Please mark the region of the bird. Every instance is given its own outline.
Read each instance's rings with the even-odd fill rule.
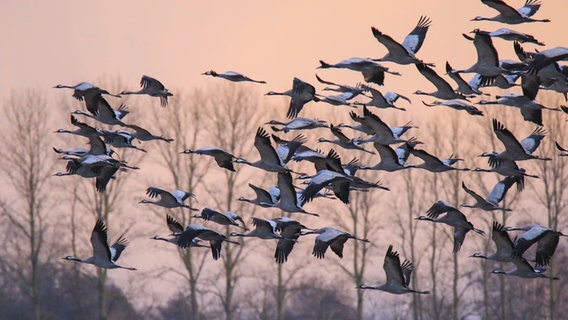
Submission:
[[[496,160],[505,159],[515,161],[519,161],[533,159],[546,161],[552,158],[541,157],[533,154],[540,144],[543,138],[546,136],[547,132],[541,127],[536,128],[533,133],[519,142],[511,132],[501,123],[497,119],[492,119],[493,130],[496,136],[502,143],[505,147],[505,151],[497,154]]]
[[[378,153],[381,159],[379,163],[371,167],[364,166],[359,169],[366,170],[383,170],[388,172],[392,172],[405,169],[413,168],[413,165],[406,164],[404,160],[400,158],[396,151],[389,146],[374,142],[374,146]]]
[[[99,192],[104,192],[109,182],[119,170],[126,170],[126,168],[101,162],[101,163],[94,165],[90,165],[82,164],[80,158],[69,158],[66,167],[66,172],[58,172],[53,175],[56,176],[61,176],[78,175],[84,178],[96,178],[95,183],[95,189]],[[84,156],[89,153],[85,153],[80,156]]]
[[[161,82],[154,78],[150,77],[146,75],[143,75],[140,82],[141,89],[137,91],[123,91],[119,94],[123,95],[142,94],[146,94],[153,97],[160,97],[160,102],[162,107],[166,107],[168,102],[167,100],[169,96],[173,96],[165,86]]]
[[[260,160],[254,162],[250,162],[242,158],[236,158],[235,163],[241,163],[264,170],[270,172],[286,172],[291,170],[287,169],[281,161],[271,144],[270,137],[265,130],[261,127],[259,127],[256,132],[254,145],[258,152],[260,156]]]
[[[317,142],[325,142],[334,144],[339,146],[345,149],[357,150],[365,152],[371,154],[375,153],[364,149],[360,144],[357,139],[351,139],[346,136],[338,127],[331,124],[330,129],[332,133],[337,139],[331,140],[324,138],[319,138]]]
[[[357,107],[348,100],[350,100],[354,98],[358,94],[351,92],[346,92],[336,95],[326,95],[316,94],[316,95],[319,99],[320,102],[324,102],[334,106],[347,106],[352,108],[356,108]]]
[[[275,150],[280,160],[283,164],[287,164],[292,158],[298,150],[307,150],[308,148],[302,145],[307,141],[306,137],[302,134],[298,134],[291,140],[285,140],[273,134],[272,133],[272,137],[275,143],[279,145]]]
[[[86,107],[89,112],[89,114],[81,110],[75,110],[73,114],[83,115],[107,125],[118,125],[122,126],[126,125],[122,121],[125,116],[129,114],[128,107],[122,103],[115,111],[108,102],[102,96],[100,92],[95,92],[87,91],[84,96]]]
[[[465,239],[466,234],[470,231],[473,231],[483,236],[485,232],[474,227],[467,219],[463,213],[450,204],[442,200],[439,200],[431,206],[427,211],[427,216],[420,216],[415,220],[430,221],[436,223],[443,223],[454,227],[454,242],[453,253],[456,254],[460,249]],[[440,217],[440,215],[445,213],[446,214]]]
[[[407,35],[402,44],[399,43],[387,35],[383,33],[374,27],[371,27],[372,33],[377,40],[387,48],[388,52],[385,56],[379,59],[374,59],[377,61],[389,61],[404,65],[409,64],[424,63],[415,57],[415,55],[419,50],[423,43],[432,20],[425,16],[421,16],[419,21],[414,29]]]
[[[197,211],[199,210],[191,207],[191,206],[184,204],[184,201],[190,197],[195,198],[195,196],[193,193],[187,192],[180,190],[175,190],[171,192],[166,191],[155,187],[150,187],[146,189],[146,194],[152,198],[160,197],[158,201],[145,200],[141,200],[140,203],[148,203],[164,207],[169,209],[179,207],[187,208],[193,211]]]
[[[559,231],[554,230],[550,228],[535,224],[524,227],[506,227],[507,231],[521,230],[526,231],[515,238],[514,244],[513,257],[516,258],[522,258],[523,253],[534,244],[537,243],[536,258],[536,266],[545,266],[550,264],[550,261],[555,251],[561,236],[568,237],[568,236]]]
[[[210,75],[209,76],[222,78],[230,81],[237,82],[252,82],[264,84],[267,82],[265,81],[254,80],[240,73],[232,71],[228,71],[223,73],[218,73],[212,70],[202,73],[202,75],[208,75]]]
[[[190,149],[186,149],[181,153],[186,154],[192,154],[205,155],[213,157],[219,167],[224,168],[230,171],[236,171],[233,164],[233,160],[237,158],[230,153],[217,147],[209,146],[198,149],[194,150]]]
[[[296,118],[307,102],[311,101],[318,102],[320,99],[315,95],[316,91],[314,86],[296,77],[293,80],[293,85],[292,89],[282,92],[270,91],[264,95],[270,96],[277,95],[284,95],[292,97],[290,103],[287,113],[287,118],[292,119]]]
[[[83,102],[85,92],[88,91],[96,91],[102,93],[100,94],[105,94],[110,95],[114,97],[121,97],[118,95],[110,94],[109,92],[103,89],[101,89],[97,87],[91,83],[87,82],[81,82],[73,86],[67,85],[59,84],[53,87],[56,88],[62,88],[73,89],[74,91],[72,96],[78,100]]]
[[[545,44],[537,40],[534,36],[527,34],[514,30],[507,28],[500,28],[492,32],[488,32],[489,36],[494,37],[498,37],[505,40],[510,41],[517,41],[521,43],[532,43],[540,46],[544,46]]]
[[[342,68],[351,70],[361,72],[365,81],[374,83],[381,86],[385,84],[384,83],[385,73],[387,73],[400,76],[400,73],[391,71],[389,71],[389,68],[383,66],[377,63],[371,59],[354,57],[352,58],[346,59],[335,64],[329,64],[322,60],[319,61],[321,66],[317,67],[322,69],[329,68]]]
[[[371,138],[355,140],[361,143],[370,142],[375,142],[387,145],[405,142],[407,141],[399,137],[402,135],[403,131],[397,132],[396,130],[392,130],[380,117],[373,113],[365,106],[363,108],[363,117],[361,117],[354,112],[351,112],[350,115],[353,120],[360,123],[364,127],[367,132],[372,132]]]
[[[227,212],[223,213],[213,210],[209,208],[203,208],[201,214],[197,214],[192,217],[196,218],[200,218],[206,221],[212,221],[218,224],[223,225],[231,225],[236,226],[244,230],[248,230],[242,218],[233,212]],[[242,226],[236,222],[239,221],[242,223]]]
[[[133,167],[128,165],[126,161],[114,159],[112,156],[105,154],[86,154],[79,157],[75,156],[69,156],[65,155],[59,159],[66,160],[73,160],[77,164],[82,166],[93,167],[106,166],[121,169],[140,169],[137,167]]]
[[[367,239],[358,238],[348,233],[334,228],[328,227],[318,229],[304,232],[300,235],[314,234],[318,234],[315,239],[315,243],[312,254],[318,259],[322,259],[325,257],[325,253],[329,247],[338,257],[343,258],[343,251],[344,245],[347,240],[352,239],[363,242],[367,243],[371,242]]]
[[[485,114],[480,110],[474,106],[467,103],[461,100],[453,99],[454,100],[442,101],[437,100],[429,104],[423,101],[422,102],[425,106],[429,107],[440,106],[445,106],[455,110],[461,111],[465,111],[469,114],[475,116],[482,116]]]
[[[467,69],[452,71],[456,73],[476,73],[487,78],[491,79],[500,75],[503,73],[503,69],[500,67],[498,53],[493,44],[492,39],[487,32],[477,29],[471,32],[474,33],[473,43],[475,47],[477,55],[477,62]],[[465,38],[469,39],[471,38],[467,37]]]
[[[393,251],[393,246],[389,245],[384,259],[383,268],[386,276],[386,280],[385,284],[372,286],[362,284],[357,287],[360,289],[366,289],[379,290],[395,294],[415,293],[424,294],[429,294],[431,291],[422,291],[414,290],[409,288],[411,274],[414,269],[413,264],[408,260],[406,260],[401,264],[399,255],[397,251]]]
[[[110,246],[108,240],[107,228],[103,220],[98,218],[92,231],[90,240],[93,251],[93,256],[86,258],[79,258],[72,256],[67,256],[62,259],[92,264],[98,267],[109,269],[114,269],[119,268],[133,271],[138,269],[131,267],[126,267],[115,264],[128,244],[128,240],[122,235]]]
[[[448,61],[446,63],[446,73],[458,86],[455,91],[463,95],[468,95],[468,97],[473,97],[471,96],[482,94],[482,92],[478,90],[478,88],[477,87],[473,87],[467,82],[463,79],[459,73],[452,69],[452,68]]]
[[[271,239],[281,239],[284,237],[278,233],[276,229],[277,225],[276,222],[269,219],[263,219],[252,217],[254,227],[255,225],[255,229],[245,234],[236,233],[232,232],[229,236],[248,237],[255,237],[266,240]]]
[[[295,220],[290,219],[289,217],[284,216],[271,220],[276,222],[276,229],[279,230],[283,238],[279,239],[277,245],[274,256],[276,263],[282,264],[287,261],[288,257],[297,241],[303,229],[308,229],[307,227]]]
[[[99,136],[99,131],[95,128],[83,122],[78,121],[72,114],[70,117],[71,124],[77,127],[78,129],[73,130],[63,129],[59,129],[54,133],[67,133],[86,137],[95,136]]]
[[[151,133],[147,130],[137,125],[129,124],[124,124],[124,126],[130,128],[134,130],[134,132],[130,132],[130,136],[141,141],[161,140],[169,143],[174,141],[174,139],[168,138],[166,138],[162,136],[157,136]]]
[[[481,0],[482,3],[498,11],[499,15],[489,18],[478,16],[471,20],[474,21],[481,21],[485,20],[490,21],[494,21],[509,24],[517,24],[531,22],[550,22],[550,19],[540,19],[540,20],[531,18],[538,10],[541,4],[539,0],[526,0],[525,4],[522,8],[514,9],[501,0]]]
[[[297,117],[292,120],[286,123],[276,120],[272,120],[266,123],[272,125],[271,127],[275,132],[282,131],[286,133],[292,130],[306,130],[318,128],[325,128],[329,127],[326,121],[318,120],[318,119],[299,117]],[[282,126],[284,127],[278,128],[274,126]]]
[[[490,169],[484,169],[477,167],[472,171],[481,172],[494,172],[506,177],[511,176],[528,177],[535,178],[539,178],[538,176],[529,174],[526,173],[526,170],[518,166],[515,161],[504,159],[498,159],[498,152],[492,151],[494,152],[485,152],[479,156],[482,157],[488,157],[488,162],[490,165]]]
[[[366,91],[371,93],[371,100],[365,103],[355,102],[354,105],[358,105],[371,106],[384,109],[388,108],[392,108],[403,111],[406,111],[406,109],[398,107],[393,104],[400,98],[401,98],[411,103],[410,99],[404,96],[394,92],[388,92],[384,95],[379,91],[370,86],[362,85],[361,88]]]
[[[88,136],[90,149],[82,148],[75,148],[66,150],[60,149],[54,147],[53,149],[56,153],[80,157],[90,154],[93,155],[107,155],[112,156],[115,152],[98,136]]]
[[[176,220],[168,214],[166,216],[166,223],[169,229],[172,233],[170,234],[171,238],[164,238],[160,236],[154,236],[150,239],[164,241],[170,243],[177,244],[179,236],[183,233],[184,229],[181,223]],[[199,244],[200,240],[195,237],[188,247],[209,247],[205,245]]]
[[[178,247],[185,248],[192,246],[196,237],[202,240],[209,241],[212,254],[214,260],[218,260],[221,254],[222,244],[223,242],[227,242],[239,245],[239,242],[232,241],[228,239],[225,235],[216,231],[197,224],[189,224],[183,232],[179,236],[177,243]]]
[[[533,268],[526,259],[519,258],[517,259],[513,259],[511,262],[515,264],[516,268],[511,270],[506,271],[499,269],[495,269],[491,271],[496,274],[502,274],[520,277],[525,278],[544,278],[552,280],[559,280],[559,278],[554,276],[545,275],[544,273],[547,269]]]
[[[243,197],[239,197],[238,200],[247,202],[264,207],[271,207],[277,203],[280,195],[280,191],[278,189],[278,195],[273,192],[273,187],[267,191],[250,183],[247,185],[254,191],[256,195],[256,199],[250,199]],[[274,188],[275,190],[279,188]]]
[[[410,153],[414,156],[423,160],[423,163],[413,166],[416,168],[420,168],[432,172],[444,172],[456,170],[461,171],[469,171],[469,168],[457,168],[452,166],[459,161],[463,161],[463,159],[455,157],[452,153],[448,159],[440,159],[432,155],[425,151],[420,149],[416,149],[413,145],[407,143],[407,147]]]
[[[104,138],[105,142],[117,148],[128,148],[138,150],[146,153],[147,151],[145,149],[138,147],[133,144],[134,136],[132,136],[130,132],[123,130],[119,130],[113,131],[104,129],[99,132]]]
[[[344,173],[328,170],[322,170],[312,177],[308,185],[300,195],[300,206],[312,200],[319,191],[330,184],[332,184],[334,193],[340,200],[346,204],[349,204],[349,193],[352,185],[358,185],[358,184],[366,189],[372,187],[389,191],[389,188],[383,186],[378,183],[371,183],[354,176],[350,176]]]
[[[396,148],[394,151],[398,157],[399,161],[399,163],[409,166],[406,162],[410,156],[410,149],[408,148],[413,148],[417,145],[420,144],[424,144],[420,141],[419,141],[414,137],[412,137],[405,143]]]
[[[344,93],[348,92],[352,94],[352,96],[348,99],[351,99],[363,93],[362,84],[360,83],[354,86],[348,85],[339,84],[326,80],[324,80],[316,74],[316,78],[320,83],[332,86],[334,87],[326,87],[322,90],[327,91],[332,91]]]
[[[502,95],[497,95],[496,100],[492,101],[486,100],[481,100],[477,103],[481,105],[490,105],[495,104],[509,106],[519,108],[521,114],[524,120],[532,122],[540,126],[543,126],[542,119],[542,111],[543,109],[555,111],[559,111],[559,109],[551,108],[545,106],[537,102],[532,98],[524,94],[509,93]]]
[[[315,216],[319,216],[319,214],[311,213],[306,211],[302,208],[303,202],[302,204],[301,196],[303,193],[298,196],[293,186],[291,174],[288,172],[278,172],[278,181],[277,183],[279,191],[279,199],[275,202],[271,201],[267,203],[260,202],[260,205],[270,208],[278,208],[285,212],[296,213],[301,213],[310,215]]]
[[[500,181],[495,185],[490,193],[484,198],[477,194],[477,193],[466,187],[465,183],[462,180],[462,188],[477,201],[473,205],[464,203],[461,207],[478,208],[485,211],[503,210],[501,211],[513,211],[510,209],[499,206],[499,202],[501,202],[507,192],[513,184],[517,184],[517,186],[522,188],[524,181],[521,176],[510,176]]]
[[[549,66],[558,61],[564,61],[568,60],[568,47],[555,47],[553,48],[541,51],[533,55],[531,60],[528,64],[528,68],[527,73],[530,75],[536,75],[545,68]]]
[[[514,245],[510,238],[510,237],[503,225],[495,221],[494,220],[492,227],[492,240],[496,246],[496,251],[494,254],[487,256],[480,253],[474,253],[471,257],[479,258],[483,259],[496,261],[501,262],[513,262],[513,251]]]
[[[442,78],[431,68],[424,64],[416,64],[418,71],[429,81],[436,87],[436,91],[428,93],[420,90],[415,91],[414,94],[421,95],[427,95],[432,96],[439,99],[448,100],[459,99],[463,100],[467,100],[465,96],[459,93],[455,92],[452,88],[449,83]]]

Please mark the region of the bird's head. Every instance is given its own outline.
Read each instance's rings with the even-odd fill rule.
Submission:
[[[218,75],[215,71],[211,70],[207,71],[201,74],[204,75],[216,76]]]
[[[476,16],[476,17],[470,20],[471,21],[479,21],[488,20],[487,18],[480,16]]]
[[[505,274],[507,273],[503,270],[499,269],[494,269],[493,268],[492,273],[499,274]]]
[[[240,163],[247,164],[249,163],[246,159],[238,157],[239,158],[237,158],[233,161],[236,163]]]

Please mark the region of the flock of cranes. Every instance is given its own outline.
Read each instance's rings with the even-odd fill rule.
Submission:
[[[464,37],[473,42],[478,60],[466,69],[456,70],[446,63],[446,71],[449,78],[456,82],[457,90],[436,72],[434,64],[424,62],[416,56],[425,41],[431,20],[423,15],[401,44],[374,26],[370,32],[388,52],[380,59],[352,57],[336,63],[321,61],[318,69],[341,68],[361,73],[366,84],[347,85],[325,80],[316,75],[318,81],[328,86],[323,91],[338,92],[338,96],[318,94],[314,86],[298,78],[293,79],[291,89],[281,92],[269,91],[266,96],[281,95],[291,97],[286,116],[289,122],[273,120],[265,124],[274,132],[301,131],[291,140],[269,133],[267,128],[259,126],[254,137],[254,145],[258,153],[258,161],[250,161],[221,148],[206,146],[195,150],[185,149],[180,153],[212,157],[220,168],[231,171],[239,170],[239,165],[250,166],[276,177],[277,186],[266,189],[249,183],[257,198],[251,199],[242,197],[238,199],[267,209],[274,208],[298,215],[320,215],[305,210],[303,205],[317,198],[329,198],[349,204],[351,192],[370,192],[374,189],[389,191],[388,187],[377,181],[367,181],[355,175],[358,170],[389,171],[421,169],[436,173],[458,170],[462,171],[495,172],[504,176],[485,198],[462,183],[462,189],[474,199],[476,203],[461,206],[486,211],[512,211],[499,205],[513,184],[522,192],[526,177],[538,178],[517,165],[518,161],[534,160],[547,161],[551,158],[534,154],[547,133],[542,124],[542,110],[557,111],[561,109],[545,107],[534,101],[540,89],[554,90],[564,95],[568,92],[568,68],[557,63],[568,59],[568,48],[558,47],[531,53],[520,46],[522,42],[543,46],[534,36],[503,27],[492,32],[476,29]],[[494,104],[519,108],[523,119],[539,125],[532,134],[520,141],[497,119],[492,120],[493,133],[504,146],[504,151],[486,151],[480,156],[488,158],[489,169],[462,167],[459,163],[465,160],[452,155],[444,159],[417,147],[422,143],[416,137],[404,138],[405,133],[415,127],[412,122],[392,128],[380,118],[382,109],[406,110],[395,104],[399,98],[410,104],[412,100],[395,92],[382,93],[370,84],[384,85],[387,76],[402,76],[399,72],[378,63],[389,62],[398,65],[415,65],[418,72],[436,87],[432,92],[417,90],[415,95],[425,95],[439,99],[423,105],[451,108],[475,116],[483,116],[484,112],[471,103],[476,100],[479,106]],[[116,152],[110,147],[147,151],[132,144],[134,140],[171,142],[169,138],[152,134],[142,127],[124,122],[129,112],[124,104],[114,109],[103,96],[118,97],[131,94],[143,94],[159,98],[161,107],[166,107],[171,94],[160,81],[143,75],[140,91],[123,91],[116,96],[85,81],[74,86],[59,85],[55,88],[73,88],[73,97],[85,102],[87,112],[78,109],[70,117],[75,130],[61,129],[56,132],[82,136],[89,140],[89,147],[65,150],[53,148],[67,160],[66,172],[58,172],[57,176],[78,175],[84,178],[95,178],[96,189],[102,193],[117,172],[139,169],[116,157]],[[168,238],[155,235],[152,239],[173,243],[182,248],[209,247],[215,260],[221,258],[222,243],[239,245],[232,237],[253,237],[277,241],[274,258],[277,263],[286,263],[299,237],[317,233],[312,254],[322,260],[328,248],[341,258],[346,240],[369,242],[348,232],[331,227],[309,228],[300,222],[287,217],[271,219],[251,218],[254,229],[250,230],[240,216],[233,212],[224,213],[205,207],[194,218],[243,230],[247,233],[223,233],[201,224],[193,223],[185,227],[168,214],[165,222],[171,233]],[[544,274],[564,233],[537,224],[523,228],[505,227],[495,220],[491,233],[497,252],[487,256],[476,252],[472,257],[515,264],[516,268],[508,271],[494,269],[494,273],[530,278],[534,277],[559,278]],[[454,254],[459,251],[469,230],[482,236],[486,233],[475,227],[459,209],[440,199],[430,207],[426,216],[419,216],[415,220],[446,224],[454,229]],[[93,264],[99,267],[134,269],[120,266],[115,263],[129,242],[122,236],[110,246],[105,223],[98,219],[90,237],[94,256],[84,259],[69,257],[63,259]],[[408,259],[401,263],[399,255],[390,244],[386,252],[383,265],[387,283],[378,286],[360,285],[359,289],[375,289],[397,294],[430,292],[413,290],[408,287],[414,266]],[[510,24],[549,21],[533,19],[541,4],[538,0],[527,0],[523,7],[515,9],[500,0],[480,0],[486,5],[498,11],[498,15],[491,18],[475,17],[475,21],[487,20]],[[318,140],[355,153],[362,152],[380,157],[380,162],[366,167],[356,157],[345,163],[333,148],[326,152],[308,147],[309,142],[302,132],[319,128],[329,129],[336,139],[332,140],[323,137]],[[300,117],[304,107],[311,102],[354,108],[348,113],[354,124],[331,124],[324,120]],[[169,209],[178,207],[200,211],[184,203],[193,193],[180,190],[167,191],[156,187],[149,187],[146,193],[152,200],[139,201]],[[501,60],[492,42],[494,37],[513,42],[519,61]],[[235,82],[267,83],[233,71],[219,73],[211,70],[202,74]],[[509,89],[516,86],[519,78],[523,94],[509,93],[489,101],[481,89],[492,86]],[[315,168],[315,174],[298,173],[287,166],[292,162],[311,162]],[[105,125],[120,126],[120,130],[101,130],[78,120],[75,116],[85,116]],[[524,253],[536,243],[536,258],[530,258]],[[512,241],[508,231],[525,230]],[[467,73],[476,73],[468,83],[461,76]],[[350,137],[351,133],[364,134],[366,138]],[[365,148],[371,142],[375,151]],[[557,144],[559,150],[566,156],[566,151]],[[301,187],[294,184],[294,177],[300,182]],[[419,162],[406,163],[409,158]]]

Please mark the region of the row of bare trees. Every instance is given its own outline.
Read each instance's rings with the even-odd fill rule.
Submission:
[[[133,121],[176,140],[168,144],[159,142],[149,144],[147,156],[135,151],[120,152],[122,158],[141,167],[140,173],[119,173],[103,195],[96,192],[91,181],[75,177],[51,178],[63,165],[50,150],[54,143],[81,144],[80,138],[70,136],[56,141],[50,132],[64,123],[66,110],[60,110],[61,116],[49,113],[50,104],[40,91],[16,92],[1,105],[8,120],[2,130],[4,160],[0,166],[5,181],[0,199],[3,247],[0,251],[0,311],[0,318],[74,318],[68,314],[81,314],[83,318],[113,319],[146,317],[203,319],[207,318],[244,319],[354,319],[380,318],[401,319],[459,319],[469,314],[499,319],[559,318],[566,306],[558,302],[566,300],[566,279],[555,281],[512,279],[490,274],[498,265],[468,258],[473,251],[494,251],[490,238],[468,234],[464,247],[456,256],[451,253],[453,235],[450,228],[418,222],[413,220],[439,198],[458,206],[466,199],[461,189],[461,181],[475,185],[485,193],[498,179],[490,174],[470,173],[432,173],[414,170],[386,174],[364,173],[371,180],[380,176],[392,192],[353,193],[349,206],[338,205],[338,201],[322,200],[314,205],[322,218],[292,217],[318,227],[333,226],[371,240],[371,244],[347,242],[343,261],[331,255],[321,262],[310,257],[312,238],[301,237],[287,264],[275,264],[272,259],[275,242],[252,239],[241,241],[241,245],[224,245],[221,261],[212,261],[209,250],[182,250],[172,246],[148,245],[147,225],[152,224],[164,227],[164,210],[135,205],[146,186],[159,184],[196,193],[199,202],[189,205],[237,212],[246,219],[283,215],[275,209],[259,209],[235,200],[249,191],[246,183],[253,181],[267,187],[277,181],[275,175],[262,174],[254,169],[239,167],[235,173],[218,168],[208,157],[179,154],[182,150],[214,145],[244,157],[255,157],[252,142],[256,127],[281,114],[278,109],[264,104],[253,89],[230,84],[187,92],[178,91],[167,109],[159,109],[140,100],[130,100]],[[568,202],[564,193],[568,170],[563,159],[554,156],[553,162],[526,163],[526,168],[542,178],[527,181],[527,189],[521,193],[510,192],[505,204],[515,210],[511,213],[500,212],[492,214],[470,210],[464,212],[475,225],[489,233],[492,221],[523,224],[540,223],[561,231],[568,223],[563,213]],[[65,255],[89,255],[88,235],[95,217],[103,217],[112,230],[127,230],[133,248],[147,248],[141,253],[125,251],[125,258],[141,255],[152,260],[153,250],[167,251],[170,257],[161,267],[128,274],[124,271],[108,271],[59,260]],[[415,134],[426,140],[442,136],[438,141],[426,141],[425,149],[440,156],[451,150],[466,159],[465,165],[482,164],[474,157],[489,146],[500,149],[489,126],[491,115],[474,119],[440,109],[449,120],[441,127],[426,125]],[[417,266],[411,286],[432,290],[432,295],[403,297],[354,289],[357,285],[384,281],[381,261],[389,243]],[[554,155],[553,142],[566,136],[565,121],[560,117],[547,115],[544,121],[550,136],[540,149],[543,154]],[[561,242],[548,272],[558,274],[568,258],[566,244]],[[169,301],[147,298],[160,295],[153,289],[158,282],[169,282]],[[197,223],[188,210],[176,209],[169,212],[184,224]],[[500,110],[492,114],[499,118],[509,114],[506,126],[524,128],[513,112]],[[311,142],[324,131],[306,132]],[[376,156],[361,158],[365,164],[377,161]],[[145,175],[144,166],[159,174]],[[71,99],[63,99],[59,104],[72,105]],[[340,150],[346,161],[351,156]]]

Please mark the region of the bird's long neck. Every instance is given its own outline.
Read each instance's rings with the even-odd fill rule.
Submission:
[[[152,238],[152,239],[157,240],[165,241],[166,242],[170,242],[170,240],[159,236],[155,236],[153,237]]]
[[[94,118],[93,115],[92,115],[81,110],[75,110],[73,113],[75,114],[87,116],[93,118]]]
[[[408,289],[409,291],[413,293],[424,294],[430,294],[431,292],[427,290],[425,291],[420,291],[412,289]]]
[[[74,261],[82,262],[86,262],[85,260],[87,259],[83,259],[76,257],[72,256],[68,256],[63,259]]]
[[[138,270],[137,269],[133,267],[126,267],[118,265],[115,265],[116,267],[117,268],[129,270],[134,271]]]
[[[141,89],[140,91],[123,91],[119,94],[124,95],[139,94],[144,94],[144,91],[143,93]]]
[[[367,239],[352,237],[351,238],[355,240],[369,243],[370,241]]]
[[[239,233],[231,233],[230,236],[245,237],[249,237],[251,236],[250,233],[245,234]]]
[[[475,253],[470,257],[485,259],[487,259],[487,256],[483,255],[479,253]]]
[[[383,290],[384,292],[385,287],[384,283],[383,285],[376,286],[366,285],[363,284],[357,287],[360,289],[364,289],[379,290]]]

